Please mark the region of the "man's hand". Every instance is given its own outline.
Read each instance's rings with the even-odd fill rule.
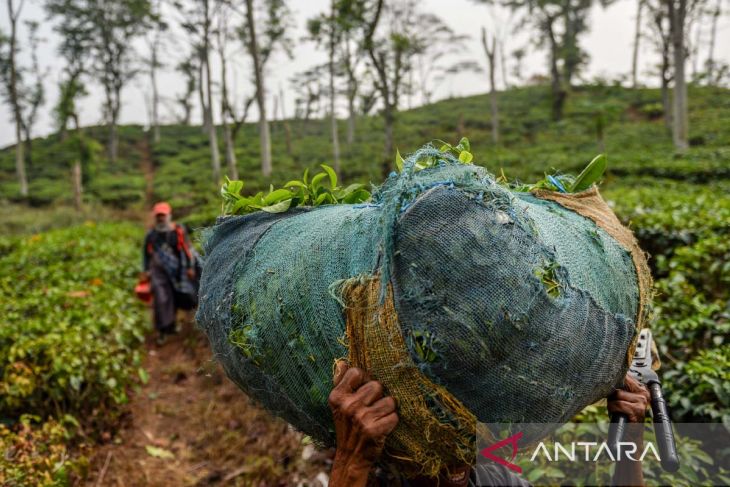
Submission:
[[[383,449],[387,435],[394,430],[398,422],[395,400],[391,397],[383,397],[383,386],[375,380],[369,380],[365,372],[357,368],[349,368],[344,361],[338,361],[335,368],[334,381],[335,386],[329,396],[329,404],[332,409],[336,433],[336,452],[329,484],[333,487],[354,487],[366,485],[369,473]]]
[[[609,413],[622,413],[627,416],[629,423],[643,423],[645,417],[646,411],[650,404],[651,398],[649,392],[646,387],[631,376],[627,375],[624,382],[625,390],[617,389],[608,397],[607,406]]]
[[[624,442],[631,442],[635,444],[638,452],[643,451],[643,427],[646,411],[650,404],[651,397],[645,386],[627,374],[624,383],[625,390],[616,390],[607,399],[607,408],[610,413],[621,413],[626,415],[629,423],[626,428]],[[641,461],[633,461],[622,455],[621,460],[617,462],[612,485],[631,486],[643,486],[644,482]]]
[[[139,280],[143,282],[148,282],[150,279],[150,275],[149,271],[141,271],[139,275]]]
[[[195,268],[191,268],[193,267],[186,269],[187,276],[191,281],[195,280],[196,276],[196,273]]]

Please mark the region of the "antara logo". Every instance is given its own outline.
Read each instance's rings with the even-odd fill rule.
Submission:
[[[652,456],[659,462],[660,457],[653,442],[647,442],[639,457],[634,457],[638,452],[637,444],[630,442],[619,442],[616,454],[609,448],[606,442],[570,442],[567,446],[555,441],[553,445],[553,455],[550,454],[550,450],[544,442],[540,442],[533,451],[530,457],[530,462],[534,462],[537,457],[542,457],[551,463],[563,460],[572,461],[582,461],[582,457],[588,462],[597,462],[602,459],[614,462],[626,458],[633,461],[643,461],[648,454]],[[518,473],[522,473],[523,469],[513,462],[518,452],[518,442],[523,436],[523,432],[519,432],[511,436],[480,450],[480,455]],[[497,456],[494,452],[508,445],[513,446],[510,460]],[[583,450],[584,456],[579,454]]]
[[[516,456],[518,451],[518,446],[517,444],[518,440],[522,438],[523,434],[522,432],[518,432],[518,433],[487,447],[480,451],[480,454],[486,458],[496,462],[518,473],[522,473],[522,468],[512,462]],[[510,444],[512,445],[512,454],[510,460],[508,461],[501,457],[494,455],[492,452]]]

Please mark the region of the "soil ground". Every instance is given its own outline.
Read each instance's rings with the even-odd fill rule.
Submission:
[[[190,318],[186,316],[180,333],[171,337],[162,347],[155,344],[154,336],[148,337],[143,365],[149,376],[148,382],[132,393],[127,413],[119,430],[92,454],[87,486],[225,486],[326,485],[332,451],[318,452],[307,438],[254,404],[225,375],[220,366],[212,360],[206,337],[196,329]]]

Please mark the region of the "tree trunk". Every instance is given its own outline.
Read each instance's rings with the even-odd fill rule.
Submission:
[[[7,7],[9,16],[10,24],[9,55],[9,73],[10,79],[9,94],[12,107],[15,126],[16,145],[15,149],[16,171],[19,187],[20,195],[24,197],[28,195],[28,183],[27,179],[22,134],[22,127],[23,123],[17,86],[18,81],[17,76],[17,23],[20,13],[15,11],[15,6],[12,0],[7,0]]]
[[[109,162],[111,166],[115,166],[117,161],[118,155],[118,137],[116,120],[116,116],[110,115],[110,120],[109,120],[107,129],[108,131],[108,152]]]
[[[261,169],[264,177],[270,177],[272,172],[271,149],[271,143],[269,126],[266,114],[265,95],[263,76],[255,28],[253,13],[253,0],[246,0],[247,12],[247,27],[250,41],[249,46],[250,53],[252,57],[256,89],[256,96],[259,113],[259,130],[261,150]]]
[[[550,45],[551,90],[552,94],[552,117],[554,121],[562,120],[565,101],[567,94],[563,86],[558,65],[558,47],[551,20],[548,20],[548,30]]]
[[[711,30],[711,35],[708,56],[706,64],[707,68],[707,76],[708,84],[712,85],[715,84],[714,73],[715,64],[714,57],[714,51],[716,40],[717,25],[721,12],[722,0],[718,0],[716,9],[713,13],[713,18]]]
[[[635,90],[638,86],[638,62],[641,33],[641,20],[644,0],[638,0],[637,5],[637,10],[635,26],[635,32],[633,49],[632,60],[632,86]]]
[[[674,77],[673,118],[673,140],[676,149],[682,151],[688,149],[688,120],[687,91],[685,70],[686,58],[686,48],[684,39],[685,33],[685,22],[687,10],[686,0],[667,0],[674,61]]]
[[[225,154],[226,164],[228,169],[228,173],[229,178],[234,180],[238,178],[237,163],[234,148],[234,142],[232,137],[230,125],[224,121],[223,127],[226,153]]]
[[[465,125],[465,121],[463,113],[459,113],[459,115],[457,121],[457,135],[456,140],[461,140],[466,134]]]
[[[492,142],[496,145],[499,141],[499,121],[498,106],[496,86],[496,63],[497,43],[496,36],[492,36],[491,49],[487,39],[486,29],[482,28],[482,40],[483,48],[487,57],[489,73],[490,87],[491,126]]]
[[[76,160],[72,168],[72,182],[74,194],[74,202],[76,211],[81,211],[82,207],[82,195],[83,191],[82,184],[82,170],[80,161]]]
[[[504,49],[504,36],[501,42],[499,42],[500,59],[500,63],[502,79],[505,90],[509,90],[510,86],[507,74],[506,63],[506,59]]]
[[[330,27],[329,60],[329,94],[330,96],[329,105],[331,132],[333,156],[333,167],[337,176],[341,175],[340,151],[337,118],[335,109],[336,105],[335,76],[335,56],[336,40],[333,27]],[[336,13],[336,6],[334,0],[331,2],[331,15],[334,20]]]
[[[210,124],[208,117],[209,113],[205,101],[204,74],[204,69],[203,65],[204,61],[204,57],[202,51],[199,56],[198,75],[198,89],[199,101],[201,109],[201,114],[202,122],[201,129],[204,134],[208,134],[208,128]]]

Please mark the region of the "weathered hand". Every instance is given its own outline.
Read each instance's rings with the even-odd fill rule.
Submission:
[[[187,276],[190,280],[195,280],[196,274],[195,269],[193,268],[189,268],[186,270]]]
[[[349,368],[343,360],[336,364],[334,379],[335,386],[329,396],[329,404],[333,413],[336,435],[336,452],[330,482],[332,487],[365,485],[369,472],[382,452],[387,435],[392,432],[398,422],[395,400],[391,397],[383,397],[383,386],[375,380],[369,380],[365,372],[357,368]]]
[[[608,398],[607,403],[607,408],[610,413],[622,413],[626,415],[629,423],[643,423],[645,417],[646,411],[649,406],[651,399],[650,395],[645,386],[629,375],[625,376],[625,390],[619,389],[615,390]]]

